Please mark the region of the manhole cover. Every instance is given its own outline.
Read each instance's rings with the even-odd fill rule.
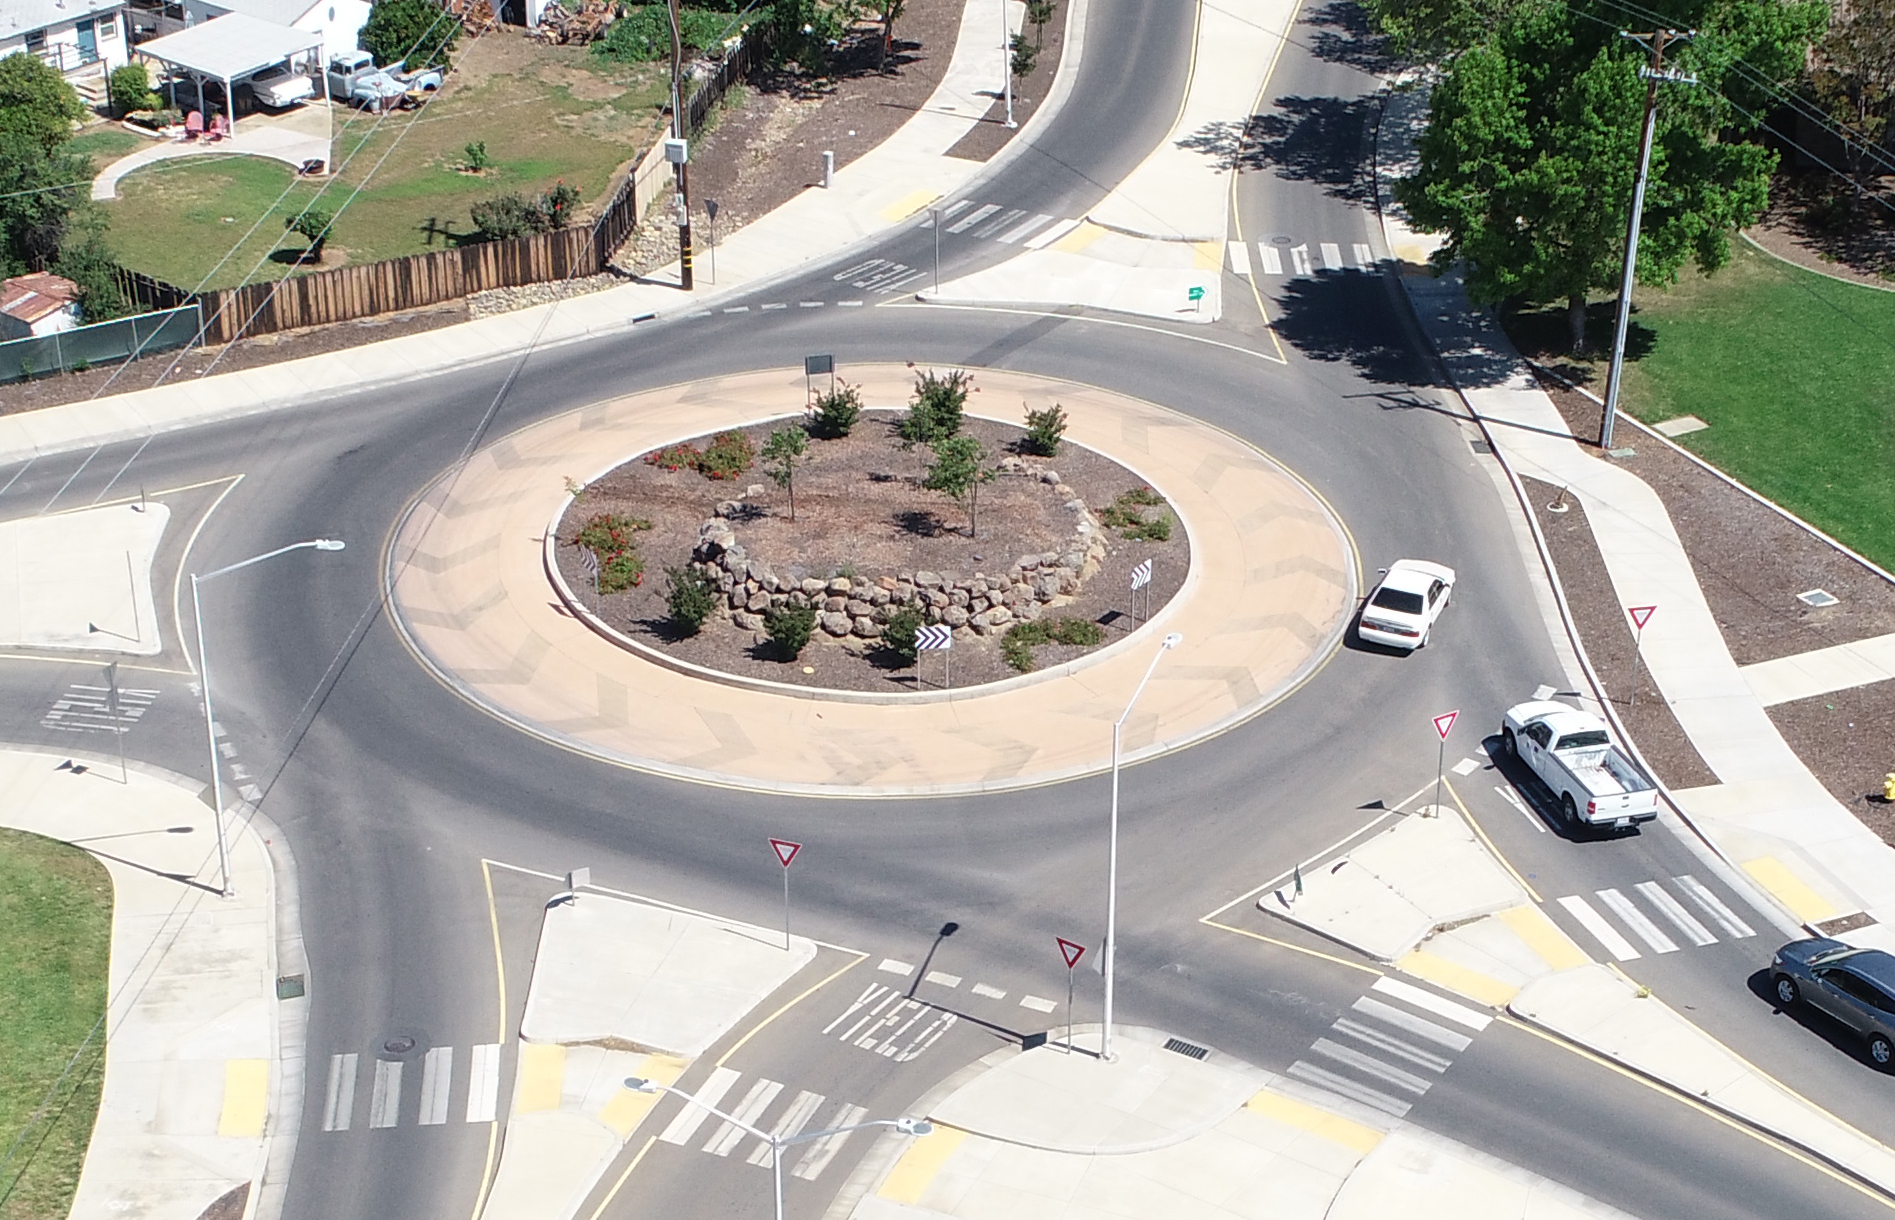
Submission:
[[[1293,238],[1286,236],[1277,236],[1270,239],[1272,245],[1287,247],[1293,243]]]
[[[416,1045],[416,1039],[405,1035],[387,1039],[382,1046],[385,1052],[398,1055],[405,1054],[414,1049]]]

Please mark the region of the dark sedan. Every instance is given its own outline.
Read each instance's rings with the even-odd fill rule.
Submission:
[[[1773,987],[1777,1000],[1785,1009],[1803,1001],[1835,1018],[1864,1037],[1871,1060],[1887,1070],[1895,1060],[1895,955],[1874,948],[1859,948],[1834,939],[1812,938],[1787,943],[1774,954],[1771,967]]]

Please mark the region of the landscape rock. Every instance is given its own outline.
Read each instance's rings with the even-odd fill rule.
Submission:
[[[842,613],[846,611],[849,599],[839,595],[833,595],[826,598],[823,602],[823,610],[827,613]]]
[[[846,614],[831,612],[824,612],[819,617],[819,624],[823,632],[829,635],[837,637],[847,636],[853,628],[853,623]]]
[[[864,614],[855,618],[853,622],[854,634],[859,637],[871,639],[878,638],[881,634],[881,629],[872,616]]]
[[[959,606],[950,606],[942,611],[942,621],[951,627],[958,628],[966,626],[970,617],[966,609]]]
[[[869,614],[873,608],[869,601],[858,598],[851,598],[846,601],[844,609],[851,617],[860,618]]]
[[[739,629],[754,632],[760,632],[764,630],[764,618],[759,614],[741,610],[732,613],[732,623]]]
[[[914,583],[918,588],[930,590],[939,590],[944,583],[939,573],[924,570],[916,572],[913,579]]]
[[[838,576],[830,580],[827,585],[827,591],[833,595],[841,595],[846,596],[852,592],[852,583],[849,578]]]
[[[801,592],[808,596],[818,596],[824,594],[826,590],[826,581],[806,577],[800,584]]]

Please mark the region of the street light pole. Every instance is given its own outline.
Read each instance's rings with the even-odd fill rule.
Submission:
[[[1009,130],[1017,127],[1013,112],[1013,92],[1012,37],[1008,13],[1009,0],[1002,0],[1000,8],[1002,17],[1003,35],[1001,47],[1003,62],[1003,85],[1005,100],[1005,125]]]
[[[763,1131],[683,1090],[647,1078],[626,1077],[623,1086],[636,1092],[670,1094],[699,1107],[771,1146],[774,1186],[774,1214],[777,1220],[784,1220],[784,1192],[781,1169],[782,1150],[789,1146],[874,1127],[891,1127],[906,1135],[921,1137],[932,1133],[933,1125],[925,1120],[910,1118],[872,1120],[841,1127],[783,1137]]]
[[[218,757],[210,675],[201,608],[201,585],[215,578],[294,550],[309,548],[330,551],[343,550],[346,544],[342,540],[316,539],[293,544],[202,574],[191,574],[194,619],[198,651],[199,682],[202,690],[208,755],[212,780],[214,825],[219,864],[219,897],[229,897],[231,892],[228,848],[224,820],[224,802],[221,781],[221,768]]]
[[[1164,654],[1183,642],[1181,633],[1172,632],[1164,637],[1145,674],[1119,718],[1113,723],[1108,868],[1107,910],[1102,962],[1104,981],[1103,1026],[1101,1044],[1101,1058],[1109,1063],[1113,1058],[1111,1044],[1114,1021],[1114,971],[1116,940],[1116,901],[1118,857],[1120,746],[1122,728]]]

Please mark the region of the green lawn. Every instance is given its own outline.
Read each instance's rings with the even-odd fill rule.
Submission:
[[[153,143],[150,139],[127,131],[114,124],[98,124],[90,127],[72,139],[64,146],[67,151],[91,157],[96,167],[101,169],[112,161]]]
[[[66,1080],[55,1089],[55,1083],[103,1014],[107,991],[112,892],[107,873],[97,861],[80,850],[38,836],[0,829],[0,1015],[0,1156],[11,1147],[50,1094],[52,1100],[0,1175],[0,1220],[63,1220],[69,1211],[99,1102],[103,1033],[96,1034]]]
[[[1651,423],[1690,413],[1712,425],[1679,441],[1767,498],[1775,500],[1884,566],[1895,567],[1895,293],[1851,285],[1788,266],[1739,242],[1731,265],[1710,278],[1689,274],[1670,290],[1641,289],[1636,298],[1636,322],[1650,329],[1654,341],[1648,354],[1628,364],[1622,401],[1640,419]]]
[[[132,173],[119,184],[120,199],[103,205],[110,221],[110,244],[125,265],[183,287],[235,285],[247,277],[276,278],[296,270],[291,258],[270,259],[272,246],[301,250],[301,238],[284,239],[283,219],[312,202],[339,213],[323,265],[369,262],[445,248],[471,232],[470,203],[508,190],[531,194],[562,180],[578,189],[587,205],[598,202],[616,168],[644,152],[657,128],[665,86],[659,69],[650,65],[617,65],[590,56],[579,46],[551,46],[496,33],[465,49],[443,94],[418,111],[397,113],[370,136],[374,116],[337,108],[335,160],[342,169],[329,183],[297,182],[288,165],[255,157],[209,155],[169,161]],[[467,143],[484,142],[493,167],[478,176],[458,171]],[[265,216],[248,240],[243,234]]]

